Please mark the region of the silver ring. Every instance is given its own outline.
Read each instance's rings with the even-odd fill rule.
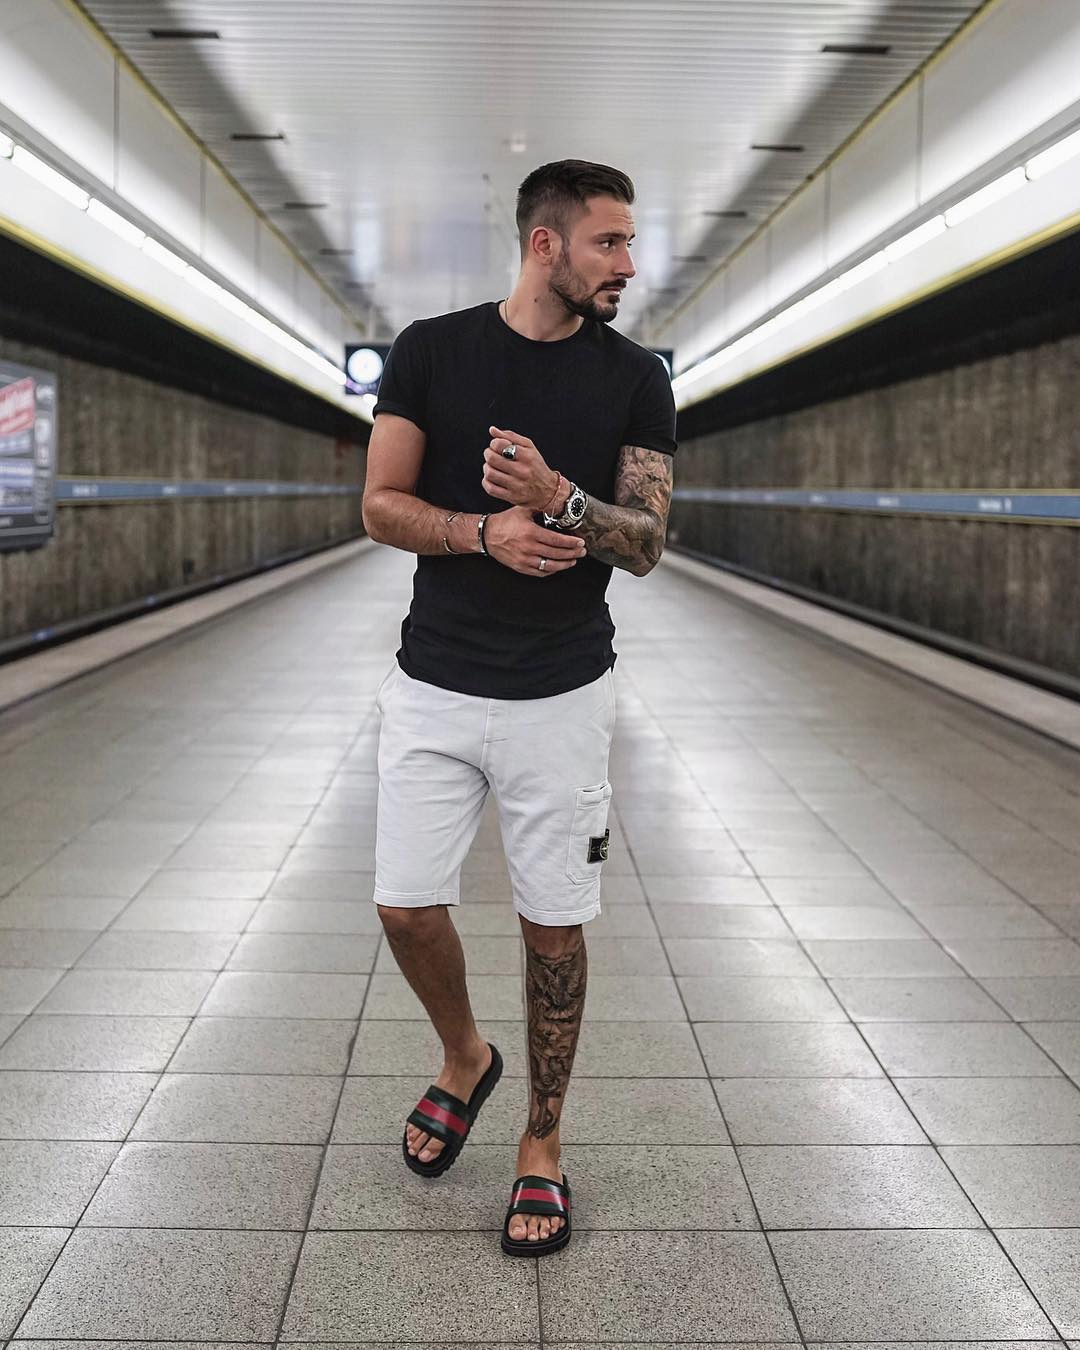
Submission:
[[[510,444],[501,451],[503,457],[509,460],[516,460],[517,445]]]
[[[542,557],[538,561],[538,568],[542,573],[546,567],[547,559]]]

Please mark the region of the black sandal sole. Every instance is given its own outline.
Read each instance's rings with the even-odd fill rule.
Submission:
[[[469,1131],[454,1145],[445,1145],[435,1160],[427,1164],[422,1163],[408,1152],[407,1126],[402,1138],[402,1153],[407,1167],[416,1174],[428,1178],[434,1178],[442,1175],[452,1166],[462,1151],[481,1108],[501,1078],[503,1070],[503,1061],[496,1047],[488,1042],[492,1052],[492,1063],[477,1084],[467,1104],[470,1118]]]

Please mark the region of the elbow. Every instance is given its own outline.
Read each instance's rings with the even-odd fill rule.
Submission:
[[[376,504],[377,494],[365,494],[362,500],[362,524],[369,538],[376,542],[381,542],[378,533],[378,524]]]
[[[637,567],[631,569],[634,576],[641,577],[647,576],[659,562],[663,552],[664,540],[661,536],[654,545],[647,548],[641,561]]]

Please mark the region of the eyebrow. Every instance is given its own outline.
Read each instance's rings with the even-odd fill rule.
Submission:
[[[606,231],[598,232],[595,238],[598,239],[612,238],[633,240],[637,233],[628,235],[624,232],[615,230]]]

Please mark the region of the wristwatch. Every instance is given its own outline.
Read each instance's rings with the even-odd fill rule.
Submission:
[[[588,498],[586,493],[574,483],[570,483],[570,493],[561,516],[557,517],[543,513],[545,526],[562,530],[572,530],[580,524],[585,514],[588,503]]]

